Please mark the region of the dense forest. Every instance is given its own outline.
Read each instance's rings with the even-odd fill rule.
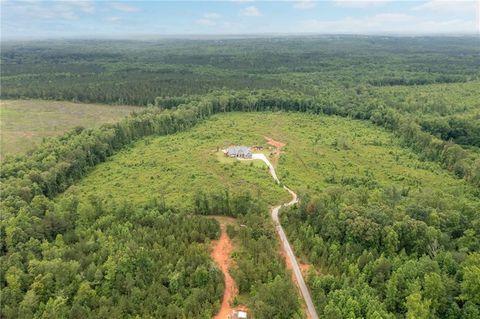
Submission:
[[[310,272],[308,279],[317,307],[325,318],[396,318],[399,314],[409,318],[478,318],[480,314],[479,308],[480,248],[480,203],[477,194],[459,187],[451,189],[424,188],[418,191],[407,187],[398,188],[381,182],[370,175],[359,177],[345,177],[336,181],[330,180],[333,185],[323,190],[321,194],[305,193],[299,207],[284,213],[282,220],[297,251],[316,267],[320,273]]]
[[[297,296],[284,265],[276,250],[277,240],[265,215],[268,209],[254,194],[212,194],[200,191],[192,200],[193,211],[182,211],[168,206],[159,198],[138,208],[119,199],[107,204],[94,196],[84,200],[73,196],[58,196],[115,153],[146,137],[186,131],[217,113],[270,111],[297,112],[338,116],[367,121],[391,132],[407,148],[416,153],[421,160],[434,162],[471,187],[466,195],[458,188],[459,200],[440,191],[408,197],[409,190],[383,186],[364,180],[347,180],[319,192],[304,192],[300,205],[282,215],[296,249],[322,271],[310,274],[308,281],[320,313],[329,318],[478,318],[480,303],[480,222],[478,200],[480,193],[480,58],[476,39],[460,37],[331,37],[177,41],[68,41],[28,43],[6,43],[2,49],[2,98],[35,98],[145,106],[124,120],[93,129],[77,128],[58,138],[48,138],[35,150],[26,155],[6,158],[1,165],[0,284],[2,291],[2,318],[160,317],[165,318],[209,318],[215,313],[223,291],[222,276],[208,256],[208,243],[219,236],[218,223],[203,216],[220,213],[236,217],[245,227],[228,227],[229,235],[240,245],[245,258],[238,261],[233,272],[241,293],[252,297],[254,318],[296,318],[301,312]]]
[[[362,84],[377,87],[381,86],[404,85],[408,86],[438,83],[461,83],[478,79],[480,66],[478,40],[474,37],[405,37],[324,36],[316,37],[256,39],[132,41],[61,41],[49,42],[5,43],[2,47],[2,98],[38,98],[140,105],[152,103],[157,96],[178,96],[194,94],[203,94],[216,89],[263,89],[280,88],[315,94]]]

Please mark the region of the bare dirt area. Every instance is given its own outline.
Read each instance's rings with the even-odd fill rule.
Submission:
[[[305,276],[308,272],[310,269],[311,265],[308,265],[310,264],[300,262],[299,265],[303,275]]]
[[[232,261],[230,257],[234,247],[232,242],[227,233],[226,229],[227,225],[235,222],[235,219],[229,217],[219,216],[214,217],[220,224],[221,234],[219,239],[212,242],[212,249],[211,256],[224,274],[225,288],[224,294],[220,310],[214,317],[214,319],[225,319],[230,318],[230,316],[234,310],[241,310],[245,311],[248,309],[244,306],[231,307],[231,304],[233,300],[238,293],[238,289],[234,280],[229,273],[229,269],[232,264]]]
[[[277,152],[280,152],[281,150],[286,144],[279,141],[277,141],[269,137],[265,136],[263,137],[266,139],[267,143],[268,144],[276,148]]]
[[[275,149],[274,156],[272,161],[275,166],[276,166],[278,160],[282,151],[282,149],[286,144],[279,141],[277,141],[267,136],[263,136],[266,140],[268,145],[273,146]]]
[[[315,267],[311,264],[300,261],[299,260],[299,265],[304,276],[307,276],[310,270],[313,270],[316,275],[320,275],[321,273],[320,269],[319,269]]]

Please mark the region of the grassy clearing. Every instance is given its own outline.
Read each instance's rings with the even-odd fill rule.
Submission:
[[[122,117],[126,116],[139,107],[125,106],[111,106],[95,104],[83,104],[68,102],[33,100],[1,100],[0,105],[1,149],[0,154],[2,158],[7,155],[15,155],[27,152],[42,142],[43,138],[53,136],[59,135],[77,126],[90,127],[96,127],[108,122],[116,122]]]
[[[366,176],[373,176],[375,181],[386,186],[408,187],[413,190],[426,188],[443,190],[454,189],[458,192],[458,186],[469,187],[460,180],[453,177],[435,163],[423,162],[411,151],[402,147],[393,135],[368,123],[341,118],[303,114],[268,113],[234,113],[217,115],[189,131],[169,136],[149,138],[139,142],[129,149],[125,149],[107,162],[96,167],[93,172],[70,190],[82,194],[95,194],[105,199],[118,198],[140,204],[155,198],[162,198],[169,204],[182,208],[191,207],[194,194],[200,190],[208,193],[224,191],[227,187],[234,192],[248,190],[271,205],[276,204],[288,198],[288,194],[274,184],[264,165],[259,162],[239,161],[223,157],[220,150],[229,144],[262,145],[267,156],[273,157],[272,151],[266,143],[264,136],[269,136],[286,144],[277,167],[279,178],[293,189],[299,191],[321,192],[328,185],[345,182],[351,183]]]
[[[267,167],[260,161],[242,161],[224,157],[220,150],[229,144],[239,144],[250,145],[264,143],[263,136],[254,131],[249,132],[246,128],[239,131],[234,130],[237,119],[236,114],[233,121],[226,116],[217,116],[189,131],[167,136],[148,138],[137,143],[129,149],[125,149],[105,163],[98,165],[91,174],[69,190],[81,194],[95,194],[106,200],[119,198],[139,204],[155,199],[165,200],[166,204],[181,208],[192,208],[194,194],[200,191],[207,193],[219,193],[229,189],[233,193],[248,191],[253,195],[272,205],[288,198],[288,194],[275,184],[268,172]]]

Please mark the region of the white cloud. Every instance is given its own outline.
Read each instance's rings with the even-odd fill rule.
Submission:
[[[109,22],[117,22],[121,20],[121,18],[116,16],[111,16],[113,17],[107,17],[105,20]]]
[[[349,17],[337,20],[324,21],[315,19],[302,22],[297,31],[298,32],[324,33],[331,34],[430,34],[461,33],[472,33],[476,32],[476,24],[474,20],[454,19],[444,20],[426,19],[422,17],[406,14],[385,13],[357,18]]]
[[[305,10],[313,8],[316,6],[316,2],[313,0],[305,0],[303,1],[296,1],[293,6],[296,9]]]
[[[349,8],[366,8],[374,6],[376,6],[383,5],[392,0],[335,0],[335,4],[340,7]]]
[[[139,12],[142,10],[139,8],[125,3],[115,2],[110,4],[112,8],[116,9],[116,10],[129,13]]]
[[[62,1],[31,1],[2,1],[2,16],[4,14],[13,17],[28,17],[36,19],[66,19],[64,20],[78,19],[80,15],[87,14],[93,14],[95,11],[95,5],[93,1],[88,0],[78,1],[74,0]]]
[[[196,22],[198,25],[207,26],[215,26],[216,24],[216,22],[212,20],[208,19],[200,19],[196,20]]]
[[[203,26],[213,26],[217,25],[217,21],[223,16],[219,14],[214,12],[208,12],[203,14],[202,18],[196,20],[196,24]]]
[[[253,6],[250,6],[246,7],[240,11],[240,15],[243,16],[247,16],[251,17],[262,16],[262,14],[258,9],[257,7]]]
[[[209,19],[216,19],[221,18],[221,15],[217,13],[213,12],[208,12],[203,15],[204,18]]]
[[[467,13],[474,14],[479,11],[480,1],[469,0],[465,1],[465,0],[450,1],[446,0],[431,0],[414,7],[413,10],[418,11],[440,12],[447,13],[453,13],[451,12],[460,13]]]

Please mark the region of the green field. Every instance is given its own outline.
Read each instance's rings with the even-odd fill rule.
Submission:
[[[1,134],[0,157],[2,158],[8,155],[18,155],[26,152],[38,146],[45,137],[57,136],[77,126],[88,127],[97,127],[104,123],[115,122],[129,114],[134,110],[139,108],[127,106],[110,106],[98,104],[83,104],[68,102],[33,100],[2,100],[0,103],[0,120]]]
[[[266,169],[251,162],[241,162],[223,158],[216,150],[231,144],[264,145],[266,154],[270,156],[264,135],[286,143],[277,168],[280,180],[297,191],[312,191],[319,193],[327,186],[349,178],[360,178],[371,175],[381,186],[409,187],[416,190],[426,188],[449,190],[449,188],[468,187],[466,183],[453,177],[433,162],[421,162],[413,152],[402,147],[392,134],[371,124],[343,118],[302,114],[268,113],[233,113],[226,115],[217,115],[189,131],[168,136],[147,138],[113,156],[108,162],[98,165],[88,176],[66,193],[94,194],[104,199],[119,198],[139,204],[154,199],[164,198],[167,203],[181,207],[191,207],[194,194],[199,190],[209,193],[228,188],[234,191],[249,190],[261,196],[267,204],[273,205],[289,197],[282,190],[274,185]]]
[[[281,115],[272,117],[266,114],[254,114],[250,119],[248,115],[232,114],[227,116],[217,116],[191,130],[168,136],[147,138],[138,142],[132,147],[121,151],[105,163],[99,165],[77,185],[72,186],[66,193],[94,194],[104,200],[113,199],[120,199],[137,204],[143,204],[155,199],[165,200],[167,205],[181,208],[192,208],[194,195],[201,191],[209,194],[222,193],[227,188],[233,193],[251,192],[253,196],[261,198],[263,202],[273,205],[288,199],[288,194],[273,181],[265,165],[260,161],[239,161],[224,157],[220,150],[231,144],[262,145],[268,150],[263,134],[270,134],[268,126],[274,118],[282,119]],[[248,129],[255,122],[255,127]]]

